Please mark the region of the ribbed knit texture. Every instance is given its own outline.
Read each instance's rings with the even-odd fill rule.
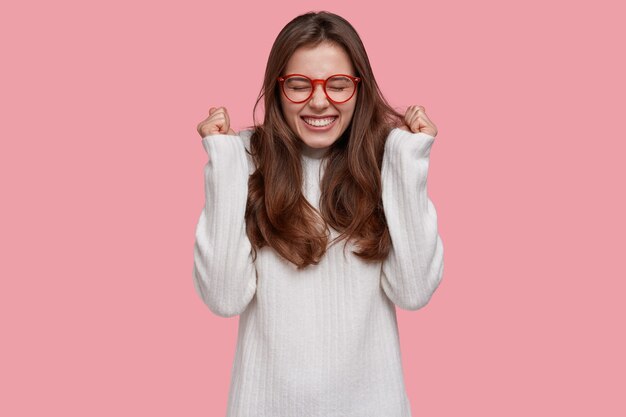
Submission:
[[[268,247],[261,248],[255,263],[251,257],[251,245],[245,232],[245,211],[248,177],[254,170],[253,162],[247,153],[251,129],[235,135],[215,135],[203,137],[202,143],[210,158],[204,170],[206,202],[197,225],[193,275],[195,288],[206,305],[217,315],[228,317],[240,314],[238,336],[227,408],[227,417],[410,417],[411,413],[403,378],[395,305],[404,309],[415,310],[427,304],[443,276],[443,245],[437,230],[437,215],[426,188],[430,149],[435,137],[422,133],[415,134],[399,129],[393,129],[386,141],[382,170],[383,203],[392,241],[392,251],[385,262],[366,262],[351,253],[356,248],[351,242],[343,253],[343,241],[330,247],[320,263],[299,270]],[[305,182],[302,187],[307,199],[314,207],[319,207],[320,181],[325,166],[318,152],[312,151],[302,155]],[[331,238],[338,235],[332,230]]]

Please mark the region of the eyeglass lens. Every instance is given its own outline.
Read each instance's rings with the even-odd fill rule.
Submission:
[[[326,93],[333,101],[340,102],[346,101],[353,95],[355,88],[355,83],[350,78],[343,76],[333,76],[327,80],[326,86]],[[284,92],[289,99],[297,102],[306,100],[312,95],[312,84],[310,80],[306,78],[298,76],[291,76],[286,79],[284,83]]]

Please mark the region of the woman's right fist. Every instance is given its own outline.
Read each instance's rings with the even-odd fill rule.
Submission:
[[[225,107],[211,107],[209,110],[209,116],[198,124],[197,129],[198,132],[203,138],[208,135],[224,134],[231,135],[236,135],[236,132],[230,128],[230,120],[227,111]]]

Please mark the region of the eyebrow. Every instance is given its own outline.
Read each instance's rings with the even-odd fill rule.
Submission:
[[[331,74],[330,76],[325,78],[320,78],[323,79],[327,79],[333,76],[338,75],[339,75],[338,79],[339,78],[348,80],[349,78],[340,74]],[[298,76],[293,76],[290,78],[294,79],[301,80],[307,79],[306,78]],[[316,79],[318,78],[312,77],[308,77],[311,79]]]

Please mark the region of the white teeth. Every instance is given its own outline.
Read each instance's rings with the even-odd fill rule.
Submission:
[[[306,123],[317,127],[321,127],[326,126],[332,123],[336,118],[337,117],[330,117],[332,118],[321,119],[307,118],[303,118]]]

